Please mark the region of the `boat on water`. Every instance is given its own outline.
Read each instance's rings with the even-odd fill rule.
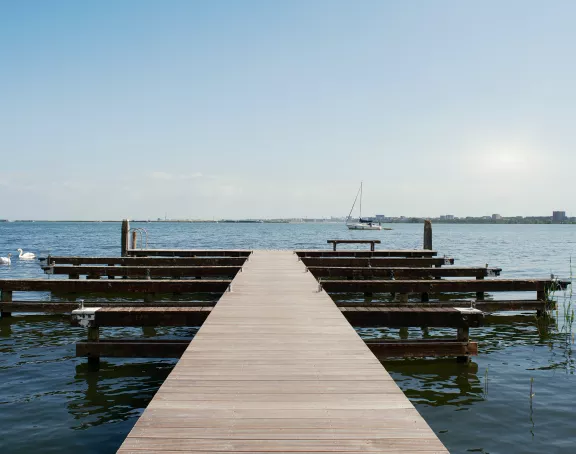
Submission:
[[[360,187],[346,221],[346,225],[349,230],[382,230],[382,226],[374,221],[362,218],[362,204],[363,188],[363,184],[361,181]],[[359,215],[358,222],[354,222],[351,217],[355,206],[359,199]]]

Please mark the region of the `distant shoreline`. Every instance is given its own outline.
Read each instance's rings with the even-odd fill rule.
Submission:
[[[300,220],[284,219],[263,219],[231,220],[137,220],[129,220],[134,223],[197,223],[204,224],[208,223],[243,224],[337,224],[345,223],[341,220],[317,219]],[[443,220],[431,218],[432,224],[485,225],[520,225],[572,225],[576,224],[576,219],[572,218],[568,220],[560,222],[555,222],[549,219],[519,218],[509,218],[498,220],[479,219],[479,218],[467,219]],[[0,225],[6,223],[121,223],[123,220],[13,220],[0,219]],[[406,218],[402,220],[398,219],[382,221],[381,224],[416,224],[423,223],[427,218]]]

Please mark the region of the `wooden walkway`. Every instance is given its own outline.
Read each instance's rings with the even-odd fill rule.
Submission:
[[[225,293],[120,448],[119,453],[194,452],[218,453],[231,452],[315,452],[448,453],[443,445],[325,292],[318,292],[318,284],[293,252],[270,252],[256,251],[232,282],[232,292]]]

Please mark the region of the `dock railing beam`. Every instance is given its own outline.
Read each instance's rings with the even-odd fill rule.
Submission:
[[[121,256],[124,257],[128,256],[129,236],[130,227],[129,220],[125,218],[122,222],[121,233]]]
[[[433,249],[432,244],[432,224],[430,220],[425,220],[424,223],[424,234],[423,245],[423,249],[427,250],[431,250]]]

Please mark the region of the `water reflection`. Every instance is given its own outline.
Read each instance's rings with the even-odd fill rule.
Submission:
[[[478,376],[478,365],[475,361],[467,364],[458,363],[453,359],[421,359],[394,361],[383,361],[383,364],[413,403],[426,404],[434,406],[455,405],[455,406],[470,405],[484,399],[484,385]]]
[[[121,364],[101,360],[99,370],[84,362],[77,365],[75,369],[74,384],[79,391],[69,398],[67,407],[77,424],[71,428],[79,430],[98,425],[127,420],[138,416],[147,405],[172,369],[176,361],[172,360],[134,362]]]

